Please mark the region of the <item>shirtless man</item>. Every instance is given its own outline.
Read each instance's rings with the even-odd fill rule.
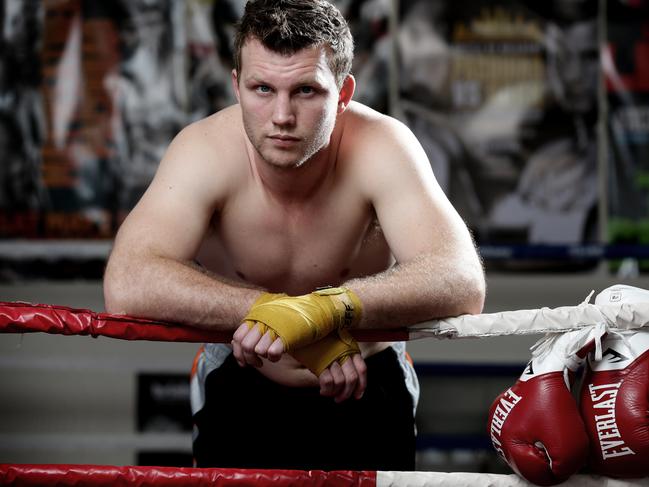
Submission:
[[[191,393],[195,424],[194,455],[197,466],[274,468],[414,470],[414,415],[418,386],[403,343],[356,343],[335,331],[326,336],[344,345],[347,357],[326,362],[319,377],[295,359],[282,333],[272,333],[277,293],[289,295],[281,312],[290,309],[298,319],[310,313],[302,304],[324,298],[343,305],[353,313],[353,326],[361,328],[402,327],[434,318],[482,311],[485,289],[483,271],[468,230],[439,187],[421,145],[404,125],[352,100],[356,82],[350,73],[353,49],[351,35],[342,15],[327,0],[259,0],[248,3],[236,39],[236,57],[232,80],[238,103],[187,127],[172,142],[151,185],[120,228],[107,268],[104,285],[106,310],[207,328],[234,331],[232,345],[206,344],[195,362]],[[317,287],[341,285],[340,295],[323,297],[312,293]],[[292,318],[277,324],[296,330]],[[271,316],[267,324],[258,311],[263,307]],[[323,321],[334,320],[325,311]]]

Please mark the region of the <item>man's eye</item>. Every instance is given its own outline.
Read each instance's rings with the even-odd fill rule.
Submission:
[[[268,93],[271,91],[270,87],[269,87],[265,85],[260,85],[256,87],[256,91],[260,93]]]
[[[301,88],[300,86],[299,92],[302,94],[311,94],[315,91],[314,90],[312,87],[308,86],[302,86]]]

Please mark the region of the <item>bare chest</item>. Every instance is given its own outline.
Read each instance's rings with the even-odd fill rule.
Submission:
[[[343,197],[331,198],[317,204],[279,205],[261,199],[252,194],[234,201],[213,221],[212,230],[205,240],[199,255],[200,262],[218,274],[264,287],[272,291],[296,294],[310,291],[319,286],[338,284],[350,278],[380,272],[391,265],[391,254],[371,208],[359,201]]]

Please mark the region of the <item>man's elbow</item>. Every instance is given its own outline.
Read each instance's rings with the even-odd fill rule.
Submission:
[[[118,285],[111,279],[104,278],[103,286],[104,306],[107,313],[114,314],[127,314],[126,309],[128,308],[127,297],[127,293],[120,290]]]
[[[477,276],[467,282],[464,289],[462,306],[463,310],[461,314],[480,314],[483,310],[486,297],[486,284],[483,276]]]
[[[112,314],[125,314],[124,310],[126,306],[121,296],[116,293],[104,282],[103,290],[104,300],[104,307],[106,312]]]
[[[118,268],[114,264],[109,261],[103,280],[103,285],[104,307],[107,313],[114,314],[133,314],[131,309],[132,303],[133,291],[128,288],[129,279],[119,277],[124,273],[120,273]]]
[[[484,291],[480,292],[477,292],[473,295],[471,297],[467,302],[467,309],[465,314],[478,314],[482,313],[484,307],[485,299],[485,292]]]

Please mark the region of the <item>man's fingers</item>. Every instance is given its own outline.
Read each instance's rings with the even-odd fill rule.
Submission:
[[[275,362],[279,360],[284,352],[284,344],[280,338],[276,338],[273,342],[268,349],[267,353],[267,357],[270,361]]]
[[[330,365],[329,369],[331,373],[333,378],[333,382],[334,390],[338,392],[344,387],[345,383],[345,376],[339,363],[338,362],[334,362]]]
[[[284,352],[284,346],[282,340],[278,338],[269,330],[262,335],[258,325],[257,327],[254,322],[246,322],[240,325],[235,332],[231,343],[234,356],[241,367],[247,364],[258,367],[263,365],[262,357],[267,358],[271,361],[275,362],[279,360]]]
[[[261,333],[258,327],[254,326],[253,328],[248,331],[242,339],[238,340],[245,353],[253,353],[255,347],[261,338]]]
[[[241,342],[245,337],[250,330],[248,322],[243,322],[237,329],[233,335],[233,338],[231,342],[232,347],[234,356],[240,366],[245,366],[245,360],[241,346]]]
[[[250,330],[240,342],[243,359],[245,363],[259,368],[263,363],[263,362],[255,352],[255,347],[262,337],[259,328],[256,326]]]
[[[360,354],[354,354],[351,359],[358,375],[358,383],[354,392],[355,399],[360,399],[363,395],[367,386],[367,368],[366,364],[364,360]]]
[[[267,357],[268,351],[273,342],[273,338],[270,331],[267,331],[261,338],[257,343],[254,348],[254,352],[259,356],[263,357]]]
[[[320,393],[322,396],[329,397],[333,395],[333,378],[331,373],[328,368],[321,373],[319,377],[320,389]]]
[[[367,386],[367,367],[365,362],[360,354],[355,354],[343,363],[342,366],[337,362],[332,363],[329,368],[322,372],[319,378],[320,388],[320,394],[324,396],[333,397],[337,403],[347,400],[353,395],[355,399],[360,399],[363,395]]]
[[[240,342],[246,335],[250,330],[251,332],[250,323],[254,323],[252,322],[243,322],[237,329],[233,335],[233,341],[237,341]]]
[[[328,397],[337,396],[344,385],[345,378],[340,366],[336,361],[329,366],[330,367],[321,373],[319,378],[320,384],[320,394]]]
[[[345,378],[341,368],[338,362],[334,362],[320,375],[321,395],[332,397],[338,396],[340,392],[344,387],[345,383]]]
[[[241,347],[239,343],[233,340],[231,343],[233,354],[239,366],[243,367],[245,364]]]
[[[336,402],[341,402],[348,399],[355,390],[358,384],[358,380],[359,378],[353,360],[348,359],[344,361],[341,367],[341,370],[344,376],[344,382],[335,399]]]

